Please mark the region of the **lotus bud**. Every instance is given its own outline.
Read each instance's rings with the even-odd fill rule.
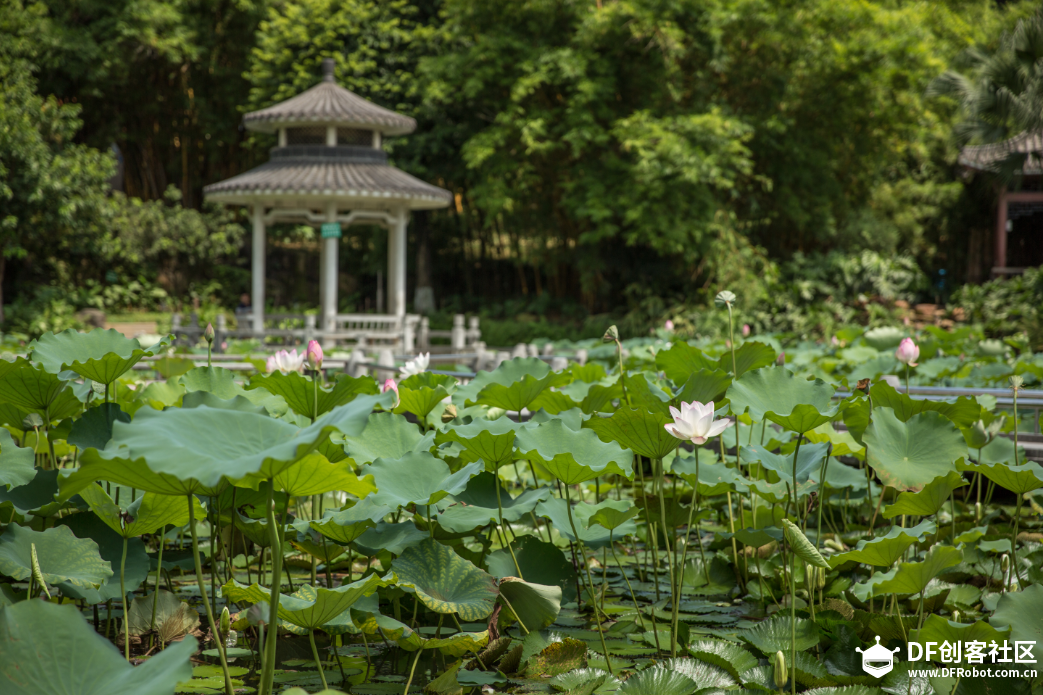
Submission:
[[[982,518],[982,506],[980,502],[975,502],[975,514],[976,522],[980,522]]]
[[[223,639],[227,637],[231,629],[231,625],[230,614],[227,606],[225,606],[222,611],[218,628],[218,632]]]
[[[732,292],[727,290],[723,290],[717,294],[715,298],[715,303],[718,308],[732,307],[736,300],[736,295]]]
[[[902,339],[895,353],[895,357],[901,363],[911,367],[917,366],[916,361],[919,358],[920,352],[918,347],[912,339],[907,337]]]
[[[816,580],[816,568],[809,563],[805,563],[805,586],[809,588],[815,586]]]
[[[606,331],[602,339],[606,343],[617,342],[619,338],[618,328],[614,325],[611,325]]]
[[[449,403],[446,407],[441,416],[441,421],[444,423],[448,423],[453,421],[457,416],[457,409],[455,404]]]
[[[788,680],[788,675],[784,653],[781,651],[777,651],[773,659],[773,677],[774,685],[781,690],[786,684]]]
[[[747,324],[743,324],[742,329],[742,335],[744,338],[749,336],[751,333],[751,329],[749,325]]]
[[[324,357],[322,347],[316,340],[312,340],[308,343],[306,357],[309,365],[313,371],[317,371],[321,369]]]
[[[820,590],[824,589],[826,584],[826,573],[825,568],[817,568],[816,579],[816,588]]]
[[[397,407],[400,402],[400,392],[397,384],[393,378],[388,378],[385,382],[381,390],[383,394],[389,391],[394,391],[395,395],[395,399],[393,407]]]
[[[955,622],[959,623],[960,621],[960,614],[959,610],[954,610],[953,613],[953,622]]]
[[[1004,553],[1001,557],[1001,571],[1005,574],[1009,572],[1010,568],[1010,558],[1008,554]]]
[[[776,359],[776,366],[785,366],[785,352],[780,352]]]
[[[204,339],[208,345],[212,345],[215,338],[215,330],[213,327],[212,323],[208,323],[206,328],[203,334]]]
[[[665,321],[664,325],[664,329],[669,332],[672,332],[674,329],[674,325],[673,321],[669,319]]]

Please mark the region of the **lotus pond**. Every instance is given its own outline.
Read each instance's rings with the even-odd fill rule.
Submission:
[[[943,400],[911,399],[897,383],[1033,388],[1043,381],[1043,359],[1018,342],[981,341],[970,333],[928,329],[917,337],[920,360],[908,369],[895,361],[901,330],[843,336],[832,345],[780,344],[771,337],[723,343],[671,341],[671,335],[620,343],[613,333],[587,346],[589,360],[556,372],[538,358],[515,358],[465,383],[431,370],[409,375],[393,386],[316,368],[241,375],[212,365],[153,372],[130,371],[143,358],[172,352],[167,341],[146,348],[112,331],[50,333],[0,364],[0,688],[2,695],[341,692],[365,694],[490,692],[649,695],[798,692],[832,695],[1029,694],[1043,687],[1043,544],[1043,467],[1028,459],[1016,440],[1035,427],[1033,415],[982,396]],[[995,669],[986,676],[921,669],[976,665]]]

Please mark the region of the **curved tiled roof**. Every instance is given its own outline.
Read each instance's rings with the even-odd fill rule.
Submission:
[[[242,174],[205,187],[204,194],[208,198],[219,202],[245,204],[277,196],[353,200],[357,202],[381,202],[398,203],[412,209],[424,209],[446,207],[453,198],[450,192],[424,182],[386,163],[355,157],[273,156],[271,161]]]
[[[247,129],[263,132],[273,132],[280,127],[296,125],[322,124],[381,131],[385,135],[397,135],[411,133],[416,127],[416,120],[379,106],[336,84],[333,74],[333,61],[326,58],[323,62],[324,77],[322,82],[296,96],[267,108],[245,114],[242,121]]]
[[[1025,175],[1036,175],[1043,174],[1043,132],[1024,132],[1003,142],[964,147],[960,154],[959,163],[970,168],[983,171],[995,170],[999,164],[1012,155],[1022,154],[1027,155],[1019,173]]]

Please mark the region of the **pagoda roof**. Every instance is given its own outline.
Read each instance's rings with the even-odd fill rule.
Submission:
[[[1002,142],[964,147],[959,156],[958,163],[969,168],[981,171],[995,171],[1005,160],[1014,155],[1027,155],[1019,171],[1022,175],[1043,175],[1043,131],[1036,132],[1024,132]]]

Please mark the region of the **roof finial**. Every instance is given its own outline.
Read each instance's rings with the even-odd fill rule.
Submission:
[[[324,58],[322,61],[323,81],[328,82],[335,82],[335,61],[331,58]]]

